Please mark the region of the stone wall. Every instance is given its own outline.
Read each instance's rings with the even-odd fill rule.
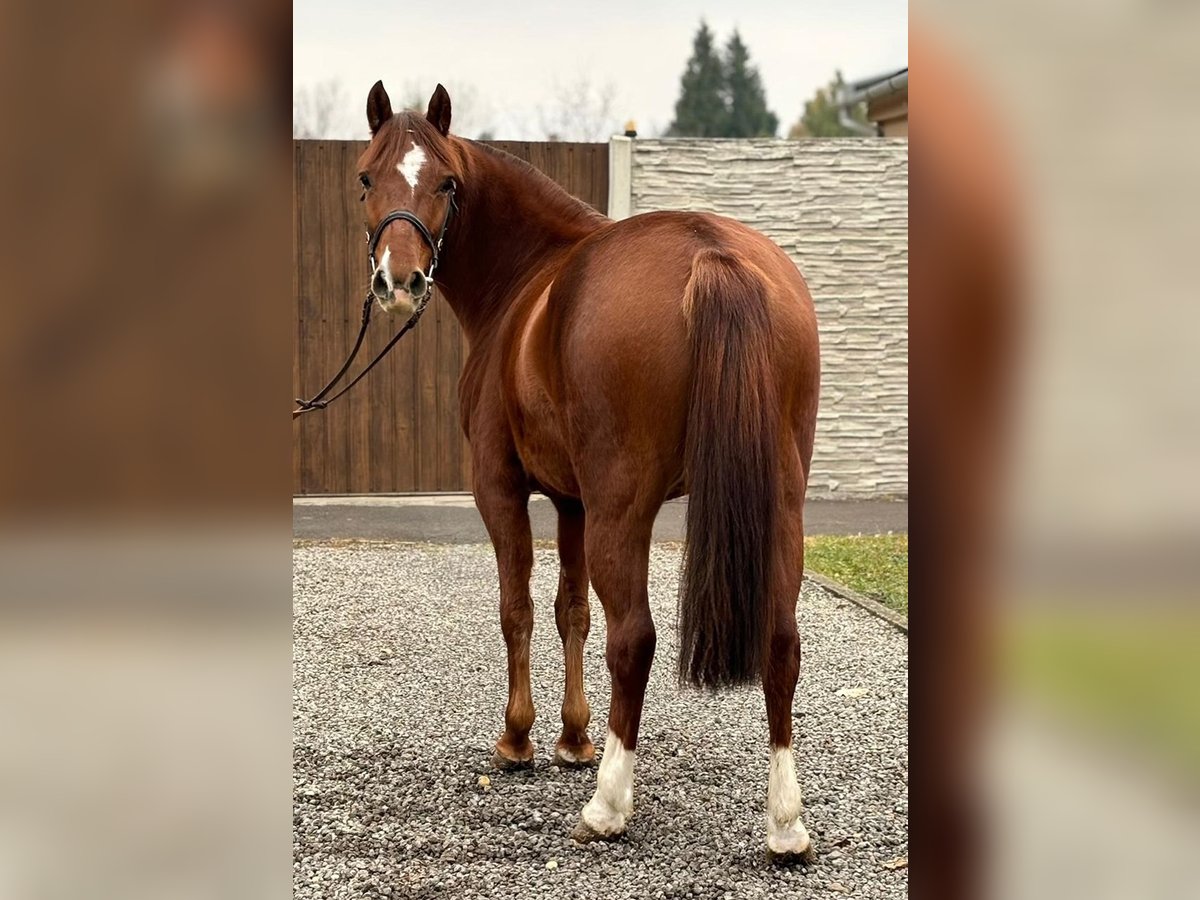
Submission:
[[[907,234],[908,141],[904,139],[720,140],[638,140],[631,141],[628,207],[630,214],[663,209],[706,210],[736,218],[771,237],[792,257],[808,282],[819,320],[822,361],[821,402],[809,495],[853,498],[907,495],[908,277]],[[615,171],[609,184],[622,184]]]

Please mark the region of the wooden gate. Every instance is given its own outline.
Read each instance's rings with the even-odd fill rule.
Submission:
[[[293,489],[296,494],[462,491],[471,489],[469,455],[459,424],[457,380],[468,347],[449,306],[437,296],[419,323],[363,381],[331,407],[301,417],[293,423]],[[363,141],[294,140],[294,329],[293,386],[296,397],[311,396],[341,365],[356,335],[368,280],[355,164],[366,145]],[[606,212],[608,189],[608,144],[488,142],[538,167],[572,194]],[[359,358],[368,361],[387,341],[398,325],[385,315],[376,315]]]

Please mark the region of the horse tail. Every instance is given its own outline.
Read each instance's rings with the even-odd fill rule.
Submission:
[[[679,596],[679,682],[714,688],[753,682],[761,676],[769,632],[778,498],[780,413],[771,358],[772,337],[765,287],[759,270],[720,251],[705,249],[695,257],[683,300],[690,331],[692,384],[684,453],[685,472],[689,489],[684,557]]]

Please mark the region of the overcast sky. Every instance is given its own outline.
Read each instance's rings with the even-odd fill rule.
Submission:
[[[591,85],[594,99],[608,87],[614,126],[633,118],[643,136],[657,134],[669,125],[696,27],[703,17],[723,45],[734,28],[738,28],[762,76],[770,108],[779,116],[781,135],[800,116],[804,102],[840,68],[849,81],[907,65],[907,0],[739,0],[707,3],[690,0],[618,0],[580,5],[533,0],[511,3],[476,0],[294,0],[293,73],[295,89],[336,78],[342,83],[345,112],[333,137],[363,136],[365,97],[373,81],[382,78],[398,108],[418,89],[426,100],[439,80],[448,88],[455,106],[455,131],[469,136],[488,128],[499,139],[543,139],[547,121],[556,118],[563,94],[583,81]]]

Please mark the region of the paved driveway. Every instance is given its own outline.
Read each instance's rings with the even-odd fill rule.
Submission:
[[[470,495],[463,494],[296,497],[293,503],[293,536],[309,540],[353,539],[461,543],[487,542],[488,536]],[[907,533],[908,505],[906,500],[809,500],[804,508],[807,534],[874,534],[890,531]],[[664,504],[655,522],[654,539],[658,541],[677,541],[683,538],[687,500],[682,499]],[[536,494],[529,505],[534,538],[555,539],[556,515],[551,502]]]

